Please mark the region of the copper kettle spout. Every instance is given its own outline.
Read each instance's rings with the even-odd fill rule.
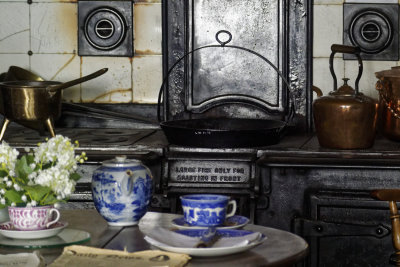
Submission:
[[[323,93],[321,89],[315,86],[312,86],[312,90],[317,94],[317,97],[319,97],[323,96]]]

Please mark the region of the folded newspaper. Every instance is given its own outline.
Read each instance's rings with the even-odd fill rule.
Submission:
[[[0,254],[0,266],[5,267],[44,267],[45,265],[44,259],[42,257],[38,251],[35,251],[31,253],[26,253],[4,254]]]
[[[162,251],[160,250],[149,250],[130,253],[131,252],[103,249],[84,246],[73,245],[64,248],[62,255],[56,259],[53,263],[48,266],[53,267],[63,267],[67,266],[82,267],[92,266],[101,267],[111,266],[126,267],[130,266],[141,267],[160,266],[179,267],[183,266],[190,260],[190,256],[183,254]]]

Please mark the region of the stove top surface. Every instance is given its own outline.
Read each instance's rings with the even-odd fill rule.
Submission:
[[[125,129],[83,128],[60,128],[56,130],[56,134],[67,136],[73,141],[78,140],[81,148],[108,148],[127,147],[132,146],[141,140],[151,135],[157,131],[153,129]],[[40,135],[38,131],[16,125],[8,128],[5,133],[4,141],[13,146],[20,147],[27,147],[36,146],[38,142],[43,142],[45,139],[50,137],[50,134]]]

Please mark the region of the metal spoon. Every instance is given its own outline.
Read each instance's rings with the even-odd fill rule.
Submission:
[[[212,247],[215,243],[215,242],[219,240],[220,236],[218,235],[217,234],[217,229],[214,227],[209,227],[203,232],[200,238],[200,242],[194,247],[199,248],[208,248]]]

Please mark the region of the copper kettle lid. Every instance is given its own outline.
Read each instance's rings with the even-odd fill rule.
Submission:
[[[344,83],[341,87],[336,90],[333,91],[329,93],[329,95],[334,96],[352,96],[356,95],[356,91],[350,86],[346,83],[349,81],[349,78],[343,78]],[[357,94],[359,94],[358,92]]]
[[[388,77],[400,78],[400,66],[395,66],[388,70],[386,70],[380,71],[375,73],[375,74],[377,78]]]

